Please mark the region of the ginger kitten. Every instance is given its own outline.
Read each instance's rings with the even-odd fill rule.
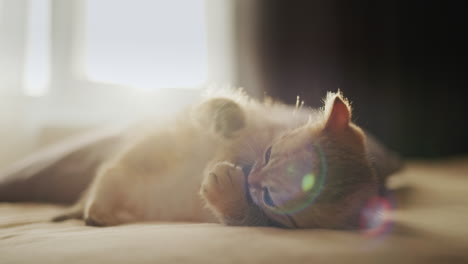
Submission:
[[[385,177],[398,168],[395,158],[372,140],[368,140],[364,132],[351,121],[351,106],[340,93],[328,93],[323,109],[318,110],[269,102],[260,103],[239,92],[229,92],[208,97],[163,125],[136,127],[127,132],[121,148],[111,151],[105,161],[101,162],[93,181],[77,203],[62,215],[55,217],[56,222],[72,218],[83,218],[88,225],[106,226],[145,221],[180,221],[221,222],[229,225],[274,226],[293,228],[319,228],[350,229],[359,228],[359,218],[363,208],[384,186]]]

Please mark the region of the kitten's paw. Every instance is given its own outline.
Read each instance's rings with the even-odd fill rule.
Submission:
[[[223,98],[213,98],[203,103],[194,111],[193,116],[198,124],[203,127],[210,127],[214,133],[223,137],[224,138],[231,138],[235,136],[235,133],[245,127],[245,117],[244,112],[240,106],[235,102],[229,99]]]
[[[219,163],[208,173],[203,182],[201,189],[201,194],[211,205],[220,209],[232,204],[245,202],[245,181],[243,172],[241,168],[227,162]]]

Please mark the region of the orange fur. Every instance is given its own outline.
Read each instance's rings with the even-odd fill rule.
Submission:
[[[376,195],[377,189],[376,176],[367,158],[365,136],[361,129],[351,122],[351,106],[340,92],[328,94],[322,111],[301,107],[291,107],[269,101],[263,104],[249,98],[242,92],[217,92],[168,123],[140,132],[140,136],[131,139],[127,147],[103,165],[91,187],[76,208],[84,211],[84,217],[89,225],[113,225],[139,221],[196,221],[209,222],[218,221],[234,225],[275,225],[297,227],[356,228],[356,215],[366,201]],[[299,191],[303,176],[308,174],[319,175],[327,171],[320,192],[312,204],[295,213],[278,213],[278,209],[285,210],[308,198],[308,190]],[[265,202],[266,190],[276,204],[272,206]],[[252,166],[248,179],[242,170]],[[269,146],[273,146],[270,153]]]

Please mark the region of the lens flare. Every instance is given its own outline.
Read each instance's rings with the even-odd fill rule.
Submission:
[[[393,207],[391,203],[388,199],[381,197],[376,197],[371,199],[367,205],[363,209],[361,213],[361,229],[363,230],[363,234],[370,237],[377,237],[386,234],[390,231],[392,224],[388,216],[391,211]]]
[[[307,192],[311,190],[314,186],[315,182],[315,176],[312,172],[307,174],[303,177],[301,187],[302,185],[302,190],[303,192]]]
[[[319,172],[317,175],[312,172],[310,172],[303,176],[297,187],[297,193],[292,194],[290,200],[283,202],[284,206],[273,207],[269,208],[273,213],[280,214],[294,214],[299,212],[310,206],[321,192],[322,191],[326,176],[328,171],[326,158],[322,149],[318,144],[314,145],[314,149],[316,153],[319,160],[318,164],[320,165]],[[287,167],[287,173],[292,174],[297,173],[297,169],[291,165]],[[297,203],[291,204],[295,199],[299,200]]]

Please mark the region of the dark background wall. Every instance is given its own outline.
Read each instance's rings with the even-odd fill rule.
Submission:
[[[427,1],[367,1],[307,0],[303,1],[269,0],[258,0],[256,32],[254,49],[258,55],[258,67],[262,85],[267,94],[293,104],[298,93],[309,106],[318,107],[327,91],[336,91],[339,87],[354,104],[354,121],[374,134],[392,148],[408,157],[440,157],[468,153],[466,110],[466,62],[461,53],[467,48],[463,40],[467,34],[464,21],[466,16],[463,6],[452,1],[438,3]]]

